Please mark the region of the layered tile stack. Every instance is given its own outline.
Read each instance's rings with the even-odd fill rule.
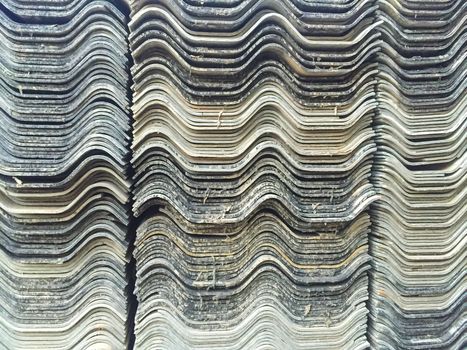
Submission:
[[[128,65],[125,16],[115,1],[100,0],[55,2],[43,0],[5,0],[0,6],[0,135],[0,294],[0,349],[124,349],[127,343],[127,293],[126,288],[127,238],[129,186],[127,172],[129,132]]]
[[[367,347],[366,333],[369,265],[368,244],[369,218],[365,210],[376,197],[369,180],[375,146],[372,125],[376,103],[375,96],[376,54],[379,45],[373,1],[344,2],[334,1],[265,0],[230,1],[137,0],[131,3],[130,44],[135,64],[132,71],[134,80],[134,213],[141,222],[137,234],[135,253],[137,264],[136,294],[139,302],[136,318],[136,349],[319,349],[359,349]]]
[[[467,305],[466,301],[467,221],[466,153],[467,127],[466,61],[467,53],[466,37],[467,1],[409,1],[379,0],[380,18],[384,22],[380,27],[384,44],[380,57],[379,92],[380,112],[376,120],[378,150],[374,180],[382,199],[374,208],[372,248],[375,269],[372,281],[370,339],[373,347],[379,349],[466,349]]]

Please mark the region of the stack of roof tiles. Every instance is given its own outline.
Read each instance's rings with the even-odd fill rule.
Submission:
[[[0,349],[123,349],[131,346],[128,295],[130,180],[133,184],[133,213],[138,223],[135,246],[137,309],[135,323],[136,349],[462,349],[466,347],[467,141],[467,1],[454,0],[131,0],[130,36],[126,25],[129,8],[123,0],[2,0],[0,10]],[[133,140],[130,154],[129,61],[127,36],[133,57]],[[134,171],[133,179],[128,179],[130,160]]]
[[[140,0],[131,2],[130,44],[133,57],[134,125],[133,158],[134,170],[134,213],[141,222],[137,232],[135,251],[137,266],[136,294],[139,302],[135,329],[137,349],[311,349],[360,349],[368,346],[366,337],[369,257],[368,250],[369,217],[366,208],[376,197],[369,180],[375,146],[372,125],[376,105],[375,90],[377,67],[375,57],[379,44],[374,2],[276,0],[252,1],[173,1]]]
[[[407,1],[379,0],[380,17],[383,22],[379,28],[384,43],[379,58],[381,69],[378,88],[380,110],[376,122],[378,149],[374,175],[375,184],[382,198],[375,206],[372,220],[374,224],[372,247],[374,258],[374,270],[372,283],[370,337],[373,348],[380,349],[461,349],[466,347],[467,303],[466,285],[467,233],[466,143],[467,138],[466,79],[467,52],[466,39],[467,2],[462,0],[444,1]]]
[[[128,65],[125,17],[114,1],[92,0],[85,1],[5,0],[0,6],[0,119],[1,138],[0,147],[0,278],[0,349],[123,349],[127,343],[127,300],[126,281],[128,208],[129,188],[127,172],[129,132]]]

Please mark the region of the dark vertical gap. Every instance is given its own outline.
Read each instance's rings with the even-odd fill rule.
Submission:
[[[135,246],[136,232],[138,225],[138,221],[134,216],[132,211],[133,205],[133,189],[134,169],[131,161],[132,155],[131,146],[133,142],[133,114],[131,109],[133,102],[132,86],[133,82],[131,71],[134,63],[130,50],[129,41],[130,28],[128,26],[130,19],[130,10],[127,5],[123,5],[123,12],[126,18],[127,32],[126,42],[128,50],[126,56],[128,60],[127,72],[128,76],[127,91],[127,96],[129,100],[129,135],[128,150],[126,162],[128,164],[127,171],[128,180],[130,181],[130,191],[128,204],[129,222],[127,230],[128,251],[127,252],[129,260],[126,268],[128,309],[127,313],[128,341],[128,350],[134,349],[135,343],[135,320],[138,303],[136,296],[134,293],[136,281],[136,261],[133,254]]]
[[[370,229],[368,239],[368,252],[371,258],[370,263],[371,267],[368,274],[368,299],[366,303],[368,312],[366,332],[366,337],[371,349],[375,347],[372,341],[371,333],[372,325],[372,312],[373,306],[372,300],[374,284],[374,280],[375,264],[373,250],[374,220],[374,210],[380,200],[379,197],[375,202],[371,203],[369,208],[370,224]],[[376,107],[372,116],[372,128],[374,132],[374,141],[376,145],[376,150],[373,156],[373,160],[371,169],[370,180],[374,190],[376,191],[375,174],[375,167],[379,153],[377,129],[377,121],[380,114],[379,91],[379,81],[381,69],[380,52],[382,51],[377,51],[374,57],[377,65],[376,82],[374,86],[374,90],[376,103]],[[374,7],[376,5],[374,22],[375,24],[380,18],[379,0],[374,0]],[[380,24],[374,29],[382,34],[379,29]],[[381,45],[381,35],[378,39]]]
[[[128,229],[128,240],[129,246],[128,251],[128,255],[130,259],[126,269],[128,286],[127,284],[128,310],[128,350],[134,349],[135,339],[135,334],[134,330],[135,326],[135,319],[138,303],[136,296],[134,292],[136,280],[136,261],[133,254],[134,249],[134,245],[136,234],[137,223],[135,218],[131,215],[130,223]]]
[[[138,225],[137,219],[133,215],[132,211],[133,203],[133,182],[130,188],[129,210],[130,218],[127,235],[128,239],[128,253],[129,261],[126,270],[127,279],[128,317],[128,350],[134,349],[135,339],[135,320],[138,303],[136,296],[134,293],[136,281],[136,261],[133,254],[135,246],[136,232]],[[129,159],[128,160],[129,165],[128,174],[130,180],[132,183],[134,172],[134,170],[131,164],[131,150],[128,155]],[[130,146],[132,141],[132,136],[130,140]],[[132,117],[131,112],[129,117]],[[131,132],[134,130],[131,127]]]
[[[375,264],[374,259],[373,248],[374,218],[373,211],[376,202],[372,202],[369,208],[370,222],[370,229],[368,239],[368,252],[371,258],[370,263],[371,267],[368,274],[368,299],[366,303],[368,314],[367,318],[366,337],[371,349],[373,346],[371,339],[372,317],[372,304],[373,288]],[[375,165],[377,161],[378,149],[378,140],[376,128],[378,116],[380,112],[378,93],[379,89],[378,89],[380,66],[378,57],[380,52],[377,52],[374,57],[375,62],[376,61],[378,70],[376,74],[376,82],[374,86],[374,89],[376,105],[372,118],[372,127],[374,134],[374,141],[376,145],[376,150],[373,156],[373,160],[371,169],[370,182],[372,185],[374,190],[376,191],[375,178]],[[374,22],[377,22],[379,18],[379,13],[378,0],[374,0],[374,6],[376,6]],[[378,32],[378,26],[374,29]],[[380,40],[379,36],[378,40]]]

